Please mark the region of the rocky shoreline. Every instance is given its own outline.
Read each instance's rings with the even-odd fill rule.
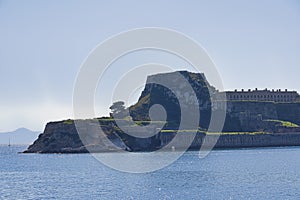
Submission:
[[[220,149],[231,149],[250,148],[273,147],[300,146],[300,133],[293,133],[291,134],[279,134],[281,135],[273,134],[269,134],[256,136],[243,134],[239,135],[233,135],[221,136],[216,144],[213,149],[215,150]],[[22,153],[59,153],[68,154],[89,153],[115,153],[127,151],[132,152],[129,147],[121,150],[118,150],[114,148],[109,148],[101,146],[95,146],[91,152],[89,146],[88,150],[84,145],[83,146],[74,148],[70,147],[58,149],[56,148],[53,149],[49,148],[34,149],[30,147]],[[193,143],[188,150],[197,150],[197,151],[201,148],[201,144],[193,142]],[[172,148],[164,149],[164,151],[172,151],[177,150],[179,151],[183,149],[180,146]],[[133,152],[151,152],[148,150],[144,150],[139,149]],[[203,138],[196,137],[195,140],[202,140]]]
[[[60,122],[56,122],[48,123],[45,130],[33,144],[29,146],[27,150],[23,153],[93,153],[116,152],[128,151],[131,152],[148,152],[157,150],[167,146],[177,133],[175,131],[165,132],[161,132],[154,137],[138,140],[133,138],[119,136],[124,133],[113,129],[114,126],[106,125],[107,134],[106,136],[109,141],[101,139],[96,143],[88,145],[83,144],[74,124],[68,123],[65,120]],[[225,149],[246,148],[269,147],[296,146],[300,146],[300,132],[282,133],[275,133],[253,132],[246,133],[240,132],[242,133],[222,133],[213,149]],[[213,142],[216,135],[214,134],[210,135],[203,132],[198,132],[188,150],[199,150],[203,143],[204,138],[210,145],[209,141]],[[182,144],[183,139],[178,142],[173,144],[174,149],[170,147],[163,149],[167,151],[178,150],[183,149]],[[183,133],[188,137],[190,132]]]
[[[124,102],[115,102],[110,108],[112,112],[110,117],[104,117],[95,119],[79,120],[67,120],[56,122],[51,122],[47,124],[45,130],[38,138],[24,153],[74,153],[130,151],[135,152],[148,152],[157,150],[167,146],[174,138],[182,120],[181,117],[181,107],[190,108],[194,108],[184,117],[186,131],[183,135],[182,141],[190,137],[189,133],[192,126],[189,126],[189,119],[194,119],[195,113],[199,112],[200,116],[196,136],[189,149],[199,149],[202,145],[204,139],[213,143],[215,136],[211,135],[207,131],[211,122],[212,112],[217,113],[224,113],[225,120],[223,129],[217,132],[223,132],[217,142],[214,148],[238,148],[261,147],[294,146],[300,146],[300,102],[281,103],[266,101],[228,101],[220,98],[220,92],[207,82],[204,74],[180,71],[163,74],[158,74],[149,76],[144,89],[137,103],[125,109]],[[138,132],[139,134],[146,135],[150,134],[152,130],[160,130],[157,134],[148,138],[141,138],[128,135],[119,128],[116,122],[124,124],[129,124],[126,130],[132,130],[143,127],[143,132]],[[156,104],[161,105],[165,110],[167,118],[158,120],[150,125],[149,109]],[[180,149],[184,146],[180,142],[175,144],[173,149]],[[195,91],[196,97],[187,92],[190,86]],[[161,85],[160,82],[166,82],[172,90]],[[186,85],[181,82],[182,77],[189,83]],[[79,129],[85,134],[79,135],[77,131]],[[100,133],[98,126],[104,131]],[[213,146],[206,142],[204,145]],[[194,109],[195,104],[200,105]],[[132,124],[128,123],[130,117]],[[126,116],[127,112],[131,116]]]

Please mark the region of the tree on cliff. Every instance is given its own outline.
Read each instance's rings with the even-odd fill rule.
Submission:
[[[124,105],[126,104],[122,101],[116,101],[118,102],[114,102],[112,106],[110,106],[111,114],[110,112],[111,117],[116,118],[124,118],[126,116],[126,112],[125,112],[126,110]]]

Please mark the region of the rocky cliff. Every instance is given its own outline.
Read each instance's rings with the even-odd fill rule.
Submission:
[[[43,133],[39,135],[38,139],[31,145],[28,148],[24,153],[77,153],[100,152],[113,152],[123,150],[129,150],[117,133],[110,121],[103,120],[98,122],[102,128],[105,132],[105,136],[96,133],[93,129],[95,120],[94,119],[92,124],[88,119],[81,122],[86,130],[88,138],[84,138],[80,137],[76,128],[75,124],[73,120],[64,120],[66,121],[52,122],[48,123]],[[82,140],[88,140],[92,141],[89,144],[85,143],[86,145],[83,144]],[[104,142],[103,137],[108,138],[112,143]]]
[[[192,94],[189,92],[190,86],[196,95],[196,99],[199,106],[199,110],[193,112],[199,112],[201,116],[199,123],[201,127],[206,128],[209,126],[211,115],[211,101],[210,97],[217,93],[216,89],[208,83],[204,74],[198,73],[193,73],[185,71],[180,71],[178,72],[152,75],[147,78],[146,85],[137,103],[129,108],[131,116],[134,120],[149,120],[149,108],[155,104],[159,104],[163,106],[167,113],[167,126],[164,128],[169,128],[176,129],[180,122],[181,113],[180,112],[181,107],[193,105],[195,104]],[[167,83],[168,87],[167,87],[158,83]],[[187,82],[181,81],[181,75],[186,81]],[[180,106],[179,100],[182,102]],[[194,113],[190,113],[191,115]]]
[[[198,129],[198,133],[191,147],[191,148],[196,149],[200,147],[204,136],[210,123],[212,110],[215,109],[223,109],[212,103],[210,96],[213,98],[218,96],[218,92],[214,87],[209,84],[204,75],[185,71],[180,71],[175,73],[160,74],[149,76],[145,87],[137,103],[128,108],[132,119],[137,123],[129,128],[133,128],[138,125],[142,126],[148,124],[149,120],[149,110],[153,105],[158,104],[162,105],[166,111],[167,116],[165,125],[157,135],[146,138],[137,138],[124,133],[117,125],[116,120],[109,118],[100,118],[97,120],[80,120],[82,126],[86,133],[88,140],[79,136],[74,121],[70,120],[48,123],[44,131],[39,137],[28,149],[25,153],[74,153],[117,151],[121,150],[134,151],[152,151],[162,147],[172,140],[181,121],[181,106],[191,107],[198,102],[199,109],[188,113],[192,118],[196,112],[200,112],[200,117]],[[282,103],[266,102],[244,101],[227,101],[227,105],[225,125],[222,132],[232,132],[228,134],[222,134],[215,148],[253,147],[268,146],[281,146],[300,145],[300,127],[300,103]],[[95,127],[99,124],[104,131],[104,135],[98,134]],[[191,93],[188,93],[190,86],[196,95],[196,102]],[[178,77],[178,74],[183,77],[187,84],[183,84]],[[262,132],[265,134],[252,134],[255,132]],[[236,134],[236,132],[244,133],[249,132],[248,134]],[[170,87],[167,87],[159,83],[165,83]],[[187,115],[186,122],[190,119]],[[103,138],[109,138],[109,142]],[[127,120],[125,119],[115,119],[118,120]]]
[[[274,123],[274,120],[290,122],[300,126],[300,103],[281,103],[269,102],[247,101],[227,101],[226,119],[223,129],[224,132],[254,132],[258,131],[277,132],[284,132],[284,126]],[[177,129],[180,122],[180,106],[188,106],[194,103],[190,99],[191,94],[187,93],[187,90],[178,78],[175,73],[168,73],[149,76],[146,85],[137,103],[129,108],[131,116],[134,120],[150,120],[148,115],[150,107],[155,104],[163,105],[166,110],[168,116],[167,121],[167,125],[163,128],[168,129]],[[208,82],[203,74],[187,72],[188,71],[179,71],[180,74],[188,81],[188,83],[196,93],[199,105],[200,120],[198,125],[203,129],[207,129],[210,123],[212,109],[222,109],[212,105],[211,97],[213,98],[218,96],[219,92],[212,86]],[[175,92],[161,85],[152,82],[160,82],[160,80],[164,80],[170,83],[171,87],[176,87]],[[290,127],[288,131],[296,132],[299,129]],[[178,99],[183,99],[183,105],[179,105]]]

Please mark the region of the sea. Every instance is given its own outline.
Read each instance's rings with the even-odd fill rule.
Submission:
[[[0,199],[69,199],[73,200],[78,199],[201,199],[275,199],[300,199],[300,147],[274,148],[261,148],[226,150],[215,150],[203,159],[199,159],[197,150],[187,152],[175,162],[169,166],[158,171],[141,174],[136,174],[121,172],[110,168],[102,164],[90,154],[23,154],[17,153],[26,150],[26,146],[12,146],[2,145],[0,149]]]

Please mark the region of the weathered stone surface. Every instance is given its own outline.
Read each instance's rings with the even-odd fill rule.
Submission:
[[[59,122],[52,122],[47,124],[44,133],[40,134],[37,140],[31,145],[28,148],[24,153],[77,153],[100,152],[108,152],[124,150],[128,150],[126,145],[123,142],[118,135],[113,132],[110,126],[103,128],[108,134],[104,136],[95,132],[93,129],[93,124],[89,123],[89,121],[83,121],[83,123],[86,128],[87,138],[80,137],[73,121],[61,121]],[[106,137],[111,143],[105,141],[100,137]],[[89,143],[84,139],[92,141]]]
[[[214,147],[214,149],[227,148],[239,148],[262,147],[269,147],[292,146],[300,146],[300,132],[296,133],[290,133],[258,134],[250,134],[252,133],[246,134],[242,133],[238,134],[223,134],[218,138],[217,142]],[[210,145],[214,140],[215,135],[206,135],[202,133],[197,133],[193,142],[190,147],[191,150],[199,150],[203,143],[204,137],[206,136],[206,140],[211,142],[208,142],[208,146],[214,146]],[[169,143],[165,141],[171,141],[176,133],[170,133],[166,134],[160,134],[160,138],[162,142],[160,148],[168,144]],[[175,148],[180,150],[182,148],[181,141],[177,141],[179,142],[174,145]],[[189,132],[184,134],[190,134]]]
[[[276,146],[300,146],[300,128],[296,126],[300,124],[300,103],[286,103],[243,101],[227,101],[226,119],[223,132],[267,132],[270,134],[234,134],[222,135],[217,143],[216,148],[230,148]],[[70,120],[65,121],[48,123],[43,134],[24,152],[29,153],[74,153],[101,152],[125,150],[130,151],[152,151],[160,148],[168,143],[174,136],[169,132],[162,132],[155,136],[147,138],[136,138],[125,133],[118,127],[114,121],[110,119],[106,120],[99,120],[99,122],[106,135],[99,134],[94,120],[81,120],[79,128],[86,134],[86,137],[79,137],[74,121]],[[145,87],[137,103],[129,108],[130,113],[132,118],[137,121],[145,121],[149,120],[149,110],[152,105],[159,104],[163,106],[167,113],[167,118],[166,123],[163,129],[172,130],[177,130],[181,119],[180,106],[190,106],[195,103],[191,95],[186,92],[186,85],[180,83],[174,73],[168,73],[149,76]],[[180,74],[185,78],[196,94],[199,106],[199,110],[195,110],[195,112],[200,112],[199,129],[204,132],[210,123],[212,110],[224,109],[222,100],[217,103],[213,102],[209,95],[217,99],[219,92],[212,86],[207,81],[204,75],[185,71],[175,72]],[[204,134],[198,133],[191,147],[193,149],[199,149],[202,143]],[[174,91],[153,82],[161,80],[167,81],[175,89]],[[280,120],[291,122],[297,125],[293,127],[288,127],[283,125]],[[184,104],[179,106],[179,98]],[[195,114],[191,111],[190,115],[191,117]],[[110,142],[104,139],[108,138]]]

